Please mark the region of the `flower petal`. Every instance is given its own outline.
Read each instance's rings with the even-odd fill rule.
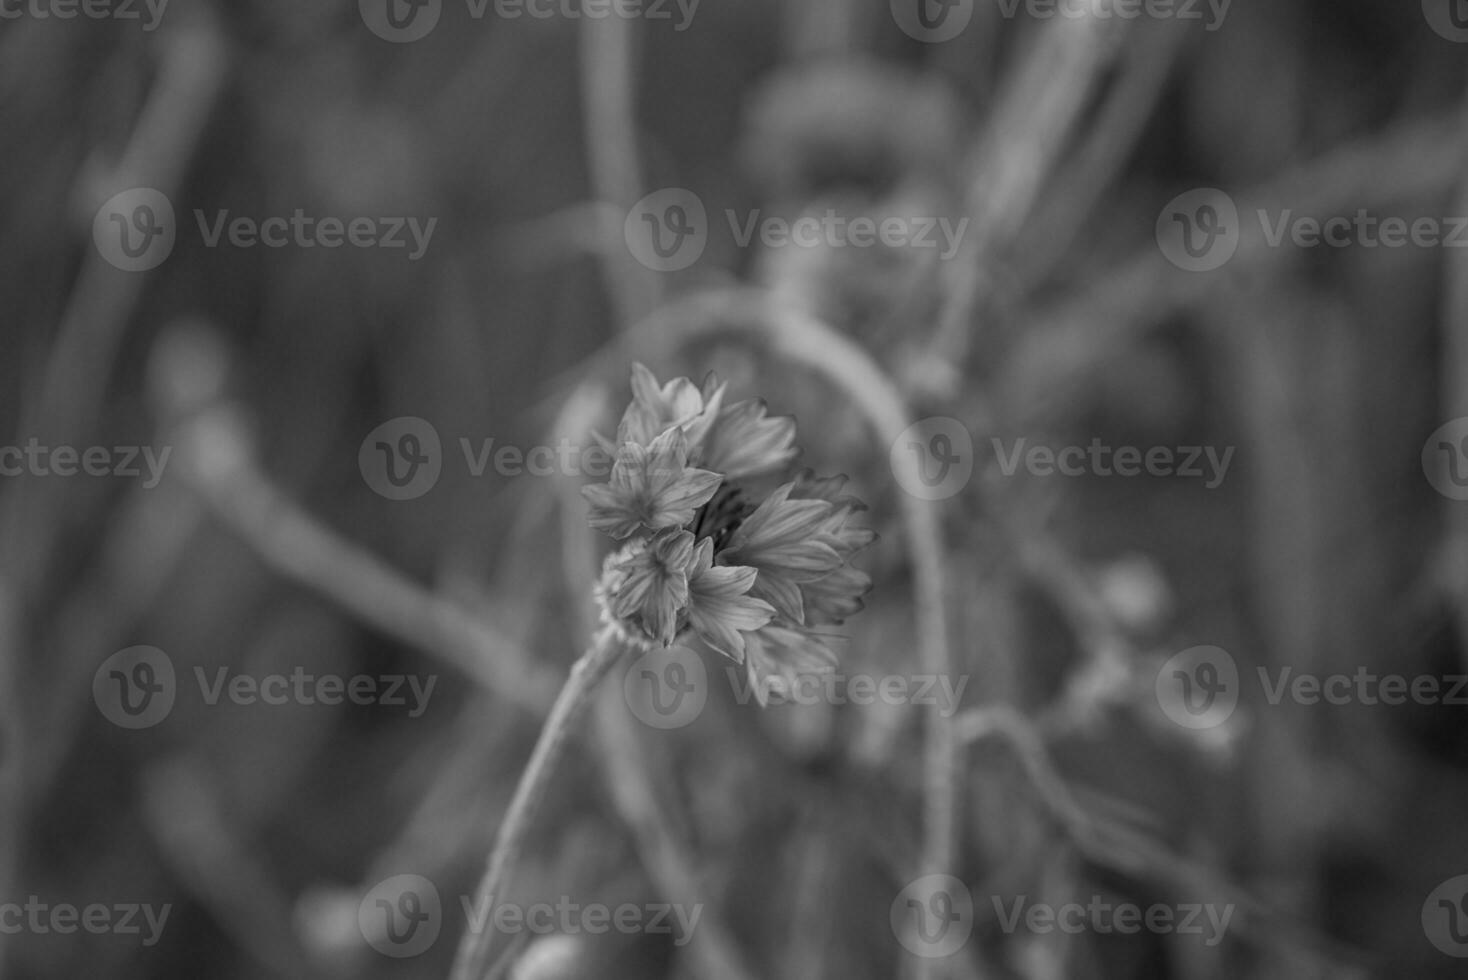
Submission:
[[[648,462],[645,471],[649,487],[648,496],[647,525],[653,529],[680,526],[692,520],[697,510],[712,498],[723,479],[718,473],[687,466],[687,440],[682,431],[675,426],[657,437],[648,450]]]
[[[756,569],[712,565],[713,542],[706,538],[697,545],[690,568],[689,589],[689,625],[713,648],[738,663],[743,662],[745,651],[744,632],[754,631],[768,624],[775,616],[775,609],[765,602],[747,594],[757,575]]]
[[[758,401],[742,401],[722,410],[713,424],[709,427],[700,458],[700,464],[723,473],[731,480],[778,471],[788,465],[798,453],[795,443],[795,422],[789,417],[768,417],[765,404]]]
[[[591,505],[588,521],[593,528],[619,540],[627,538],[642,526],[642,516],[634,511],[626,495],[619,493],[608,484],[594,484],[581,487],[581,492]]]

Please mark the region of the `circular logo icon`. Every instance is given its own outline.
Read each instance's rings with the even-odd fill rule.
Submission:
[[[381,39],[395,43],[410,43],[424,38],[436,27],[442,12],[442,0],[358,0],[359,11],[363,21],[370,31]]]
[[[889,0],[893,18],[901,30],[910,37],[920,42],[939,43],[954,39],[966,29],[974,13],[974,0]]]
[[[1468,42],[1468,0],[1422,0],[1422,7],[1424,16],[1431,28],[1440,36],[1450,41],[1459,43]]]
[[[1214,728],[1227,720],[1236,708],[1240,695],[1239,673],[1234,659],[1224,649],[1214,646],[1195,646],[1169,658],[1159,671],[1155,683],[1156,698],[1163,712],[1174,722],[1183,727],[1196,730]]]
[[[1468,417],[1460,417],[1449,422],[1435,430],[1425,443],[1421,455],[1422,467],[1428,481],[1435,490],[1444,496],[1457,501],[1468,500]]]
[[[1423,904],[1421,918],[1424,931],[1430,942],[1440,951],[1449,956],[1468,959],[1468,875],[1459,875],[1444,882],[1434,889]]]
[[[889,460],[895,479],[907,493],[920,499],[933,501],[953,497],[966,487],[972,476],[974,465],[973,437],[963,423],[952,417],[929,417],[909,426],[890,447]]]
[[[419,875],[403,874],[386,879],[374,886],[362,900],[358,908],[358,926],[364,938],[378,952],[393,958],[407,958],[417,956],[429,949],[437,939],[442,926],[442,908],[438,891],[431,881]]]
[[[706,669],[700,657],[692,651],[678,646],[665,649],[656,648],[643,655],[629,666],[623,678],[624,698],[633,714],[650,727],[666,730],[680,728],[692,723],[701,713],[707,702],[709,686]]]
[[[366,483],[375,492],[388,499],[398,501],[415,499],[424,495],[436,485],[442,471],[442,451],[440,439],[434,427],[425,420],[417,417],[406,416],[393,419],[378,426],[365,437],[359,449],[359,468]]]
[[[174,210],[171,203],[163,193],[151,188],[133,188],[119,193],[108,199],[95,214],[92,230],[94,243],[103,259],[122,271],[141,272],[153,269],[166,260],[174,248],[177,232]]]
[[[1204,272],[1218,269],[1230,260],[1238,248],[1241,230],[1237,207],[1229,195],[1220,190],[1209,188],[1200,188],[1181,194],[1168,203],[1159,216],[1155,228],[1157,242],[1163,254],[1172,264],[1185,271]]]
[[[700,258],[708,242],[708,223],[706,210],[700,198],[691,191],[680,188],[666,188],[648,195],[632,207],[624,223],[624,238],[629,249],[638,262],[654,271],[673,272],[688,268]]]
[[[891,905],[890,921],[893,932],[899,943],[912,954],[925,958],[943,958],[951,956],[963,947],[972,932],[974,916],[972,896],[964,883],[954,876],[934,873],[915,880],[900,892]]]
[[[94,674],[92,689],[94,701],[103,715],[114,724],[125,729],[142,729],[157,725],[169,715],[175,702],[177,689],[175,673],[171,660],[163,651],[155,647],[139,645],[120,650],[106,659]]]

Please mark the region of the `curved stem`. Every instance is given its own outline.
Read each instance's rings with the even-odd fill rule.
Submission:
[[[474,908],[485,911],[484,922],[492,921],[493,897],[509,883],[525,840],[551,778],[568,743],[600,683],[624,652],[623,644],[608,630],[603,630],[574,666],[554,703],[501,824],[483,876],[476,892]],[[466,932],[460,943],[451,975],[452,980],[479,980],[483,975],[493,934],[488,928]]]

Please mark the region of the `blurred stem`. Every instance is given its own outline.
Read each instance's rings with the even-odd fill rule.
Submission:
[[[1468,260],[1449,250],[1445,262],[1445,302],[1441,388],[1441,422],[1468,415],[1468,277]],[[1446,501],[1445,519],[1447,530],[1441,573],[1444,579],[1442,584],[1450,599],[1459,637],[1468,638],[1468,512],[1457,501]],[[1459,182],[1454,195],[1455,207],[1452,214],[1465,214],[1468,207],[1468,179]],[[1468,644],[1460,657],[1468,668]]]
[[[601,18],[583,17],[580,28],[583,116],[594,200],[615,206],[620,217],[626,215],[642,194],[634,97],[634,20],[622,17]],[[659,303],[659,281],[656,274],[638,265],[621,249],[605,245],[601,252],[601,265],[606,286],[617,316],[618,329],[624,329],[644,316]]]
[[[483,877],[476,892],[474,908],[492,912],[494,897],[509,883],[526,838],[546,790],[569,741],[593,700],[596,689],[626,649],[610,629],[603,629],[589,648],[574,665],[550,712],[502,822]],[[458,947],[451,980],[478,980],[484,975],[493,933],[490,929],[467,931]]]
[[[1100,78],[1116,54],[1123,33],[1101,18],[1089,17],[1076,22],[1061,17],[1045,27],[1026,57],[1013,69],[990,124],[981,134],[973,154],[965,207],[976,233],[965,245],[964,258],[945,267],[947,297],[927,353],[927,365],[964,364],[972,344],[973,319],[991,289],[996,262],[1009,248],[1040,200],[1046,181],[1071,141]]]
[[[273,571],[319,592],[385,634],[438,656],[505,700],[539,716],[551,699],[556,680],[527,654],[514,639],[458,603],[422,587],[373,554],[344,539],[299,506],[265,476],[237,430],[241,424],[229,407],[220,407],[188,423],[179,433],[180,457],[196,461],[183,472],[217,518],[230,529]],[[224,457],[223,461],[197,462],[211,455]]]

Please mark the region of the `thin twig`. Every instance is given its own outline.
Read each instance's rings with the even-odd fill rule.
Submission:
[[[599,633],[586,653],[576,661],[549,714],[500,827],[484,875],[476,891],[474,907],[492,912],[496,896],[510,881],[533,820],[562,755],[592,699],[598,685],[624,653],[624,645],[609,628]],[[492,930],[467,931],[457,949],[451,980],[480,980],[485,974],[493,936]]]

